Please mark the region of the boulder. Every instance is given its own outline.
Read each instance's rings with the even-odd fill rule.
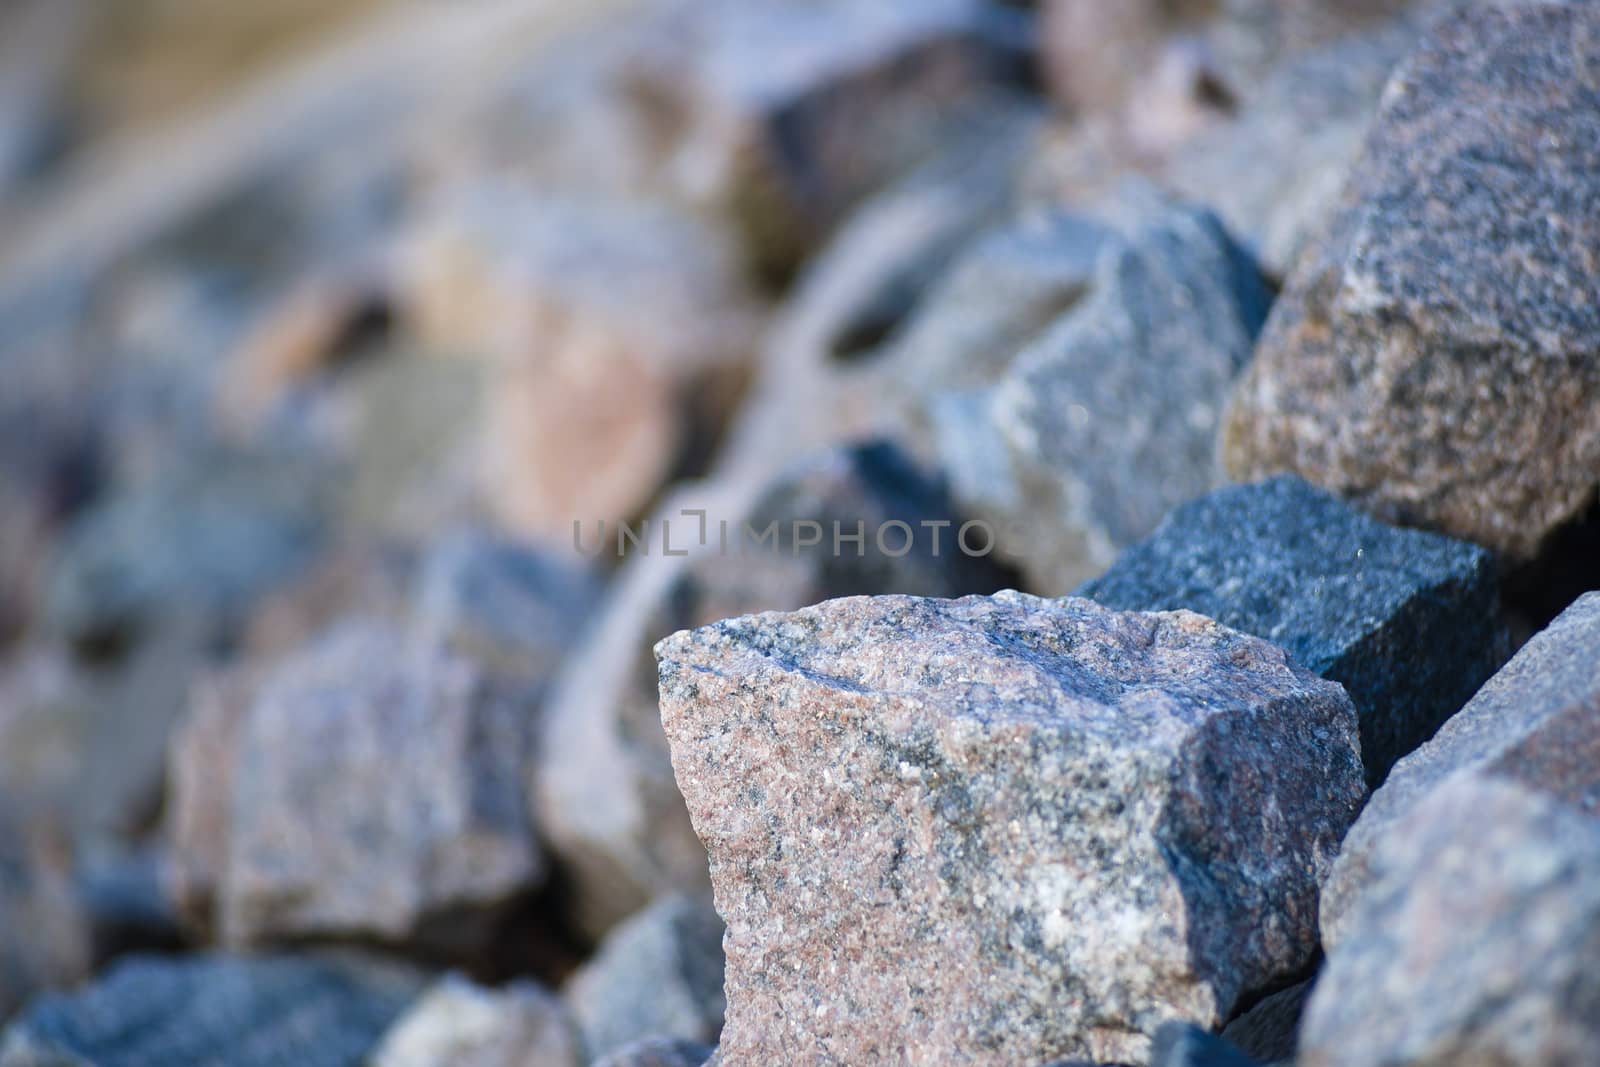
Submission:
[[[252,697],[204,703],[185,743],[197,746],[194,756],[176,762],[193,766],[206,738],[235,739],[231,771],[215,765],[209,777],[177,777],[176,826],[196,831],[178,847],[205,856],[224,846],[210,867],[217,872],[216,915],[223,939],[234,945],[322,937],[433,944],[438,951],[469,953],[482,946],[500,909],[541,883],[546,865],[522,801],[522,781],[532,760],[533,709],[525,692],[499,685],[471,660],[389,624],[351,620],[269,670]],[[184,810],[218,804],[228,813],[224,834],[198,815],[185,818]],[[228,787],[220,797],[204,787]]]
[[[792,609],[840,594],[895,591],[938,596],[991,591],[1006,584],[1006,576],[987,559],[967,556],[956,543],[962,522],[941,486],[890,445],[871,443],[826,451],[791,464],[780,477],[764,481],[722,482],[675,496],[659,510],[647,535],[649,548],[627,561],[594,628],[568,661],[550,698],[530,802],[574,889],[577,926],[595,938],[661,893],[706,891],[706,855],[683,806],[660,725],[652,644],[676,630],[751,611]],[[593,524],[584,524],[584,552],[598,551]]]
[[[244,957],[210,953],[179,958],[136,956],[119,961],[93,983],[75,992],[40,995],[0,1036],[0,1064],[4,1067],[61,1067],[93,1064],[97,1067],[132,1067],[155,1063],[225,1063],[233,1067],[357,1067],[422,987],[421,977],[411,970],[352,957],[286,956]]]
[[[1593,816],[1594,787],[1583,797],[1553,795],[1534,782],[1468,772],[1442,784],[1388,829],[1371,856],[1369,885],[1342,918],[1342,932],[1307,1007],[1299,1063],[1311,1067],[1504,1065],[1508,1067],[1570,1067],[1593,1062],[1600,1043],[1600,826]]]
[[[634,58],[630,82],[657,119],[657,135],[669,144],[666,177],[678,194],[734,222],[753,267],[769,277],[787,274],[864,197],[924,159],[1024,80],[1019,43],[1024,30],[1012,13],[978,0],[901,0],[863,5],[844,0],[790,0],[756,7],[733,0],[669,4],[658,29]]]
[[[387,1032],[368,1062],[374,1067],[581,1067],[588,1062],[580,1053],[577,1035],[560,1002],[536,985],[522,980],[492,991],[452,974],[435,982]]]
[[[1388,522],[1429,527],[1489,546],[1518,561],[1534,557],[1552,532],[1578,515],[1595,499],[1600,455],[1600,310],[1590,298],[1600,274],[1592,252],[1600,238],[1600,217],[1589,207],[1600,192],[1600,112],[1592,105],[1597,75],[1585,44],[1600,36],[1600,12],[1587,4],[1479,4],[1443,17],[1395,74],[1328,232],[1294,269],[1226,419],[1221,447],[1229,472],[1241,480],[1290,469],[1345,496]]]
[[[939,459],[951,472],[953,491],[965,510],[1010,531],[1000,547],[1020,567],[1033,591],[1058,596],[1109,565],[1120,548],[1150,533],[1172,507],[1215,486],[1220,480],[1214,456],[1214,434],[1235,375],[1245,364],[1270,298],[1257,269],[1209,214],[1166,202],[1145,186],[1131,185],[1118,200],[1108,235],[1099,246],[1087,294],[1024,347],[987,389],[934,396],[930,416]]]
[[[1600,647],[1600,592],[1581,598],[1548,627],[1533,637],[1429,742],[1398,763],[1383,786],[1375,791],[1346,839],[1321,897],[1322,940],[1330,949],[1343,941],[1349,916],[1374,881],[1374,851],[1418,803],[1452,779],[1469,774],[1487,774],[1517,782],[1525,789],[1563,799],[1587,811],[1600,793],[1600,764],[1593,758],[1600,741],[1600,677],[1595,650]]]
[[[1143,1061],[1157,1025],[1175,1016],[1219,1026],[1250,995],[1288,979],[1314,958],[1316,889],[1364,795],[1354,709],[1341,688],[1293,665],[1281,649],[1191,613],[1119,614],[1082,599],[1045,600],[1008,592],[947,602],[906,597],[845,598],[793,613],[748,616],[677,634],[659,645],[662,714],[680,787],[709,854],[718,910],[728,923],[724,1059],[737,1064],[820,1056],[852,1064],[890,1055],[911,1062],[1038,1062],[1061,1056]]]
[[[1431,533],[1387,527],[1297,477],[1279,476],[1256,484],[1223,488],[1177,509],[1150,538],[1126,550],[1106,574],[1084,585],[1078,593],[1118,610],[1192,610],[1285,647],[1299,664],[1344,686],[1361,717],[1362,757],[1370,786],[1379,783],[1396,760],[1416,748],[1465,703],[1509,655],[1509,641],[1500,617],[1497,572],[1492,555],[1476,546]]]
[[[661,898],[611,931],[594,956],[567,981],[562,993],[577,1023],[588,1055],[597,1060],[650,1037],[714,1043],[721,1029],[724,1016],[722,938],[724,927],[708,898],[670,896]]]

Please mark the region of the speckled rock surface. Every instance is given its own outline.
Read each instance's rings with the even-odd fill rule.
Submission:
[[[1524,559],[1535,554],[1549,533],[1594,500],[1600,466],[1600,306],[1591,298],[1599,276],[1600,217],[1591,207],[1600,190],[1600,74],[1592,59],[1600,31],[1600,13],[1591,4],[1536,3],[1480,6],[1444,18],[1396,73],[1330,230],[1293,272],[1226,420],[1222,449],[1230,472],[1242,479],[1291,468],[1389,520],[1432,527]]]
[[[728,1016],[720,1052],[726,1062],[868,1063],[887,1056],[911,1064],[1145,1058],[1155,1026],[1174,1015],[1219,1024],[1245,994],[1308,964],[1315,949],[1315,889],[1363,795],[1354,710],[1341,689],[1287,663],[1283,650],[1190,613],[1120,614],[1078,598],[1051,602],[1011,592],[950,602],[902,597],[847,598],[789,614],[754,615],[675,635],[659,645],[662,711],[679,784],[710,855],[718,909],[726,920]]]
[[[236,944],[320,936],[429,941],[431,924],[450,929],[448,950],[470,950],[468,943],[488,933],[472,923],[541,881],[545,862],[523,802],[523,782],[531,762],[533,715],[517,691],[498,688],[471,661],[390,625],[354,620],[341,625],[273,669],[241,712],[231,787],[224,801],[230,813],[217,893],[218,922],[224,940]]]
[[[1257,270],[1209,213],[1169,202],[1147,186],[1131,183],[1109,206],[1113,236],[1100,246],[1088,294],[1020,352],[987,392],[941,401],[933,417],[940,461],[949,468],[956,497],[967,511],[1019,532],[1001,541],[1036,593],[1059,596],[1111,564],[1118,549],[1150,533],[1172,507],[1219,484],[1214,444],[1216,428],[1236,375],[1246,361],[1271,299]]]
[[[659,717],[653,644],[674,631],[753,611],[790,610],[834,596],[888,591],[941,597],[992,591],[1007,584],[1007,576],[987,560],[965,556],[955,545],[960,520],[944,489],[890,445],[873,443],[821,452],[789,466],[777,479],[687,492],[668,501],[656,518],[651,551],[628,562],[593,632],[567,664],[552,696],[530,798],[538,819],[576,889],[577,923],[595,938],[656,896],[668,892],[704,892],[707,887],[705,852],[682,805]],[[890,528],[882,551],[876,533],[893,522],[907,523],[917,536],[901,555],[898,528]],[[834,522],[845,537],[864,529],[861,555],[847,540],[833,546]],[[670,524],[671,546],[689,556],[665,556],[661,550],[662,519]],[[796,543],[820,530],[816,545]],[[771,527],[777,540],[755,543]],[[698,544],[701,516],[704,511],[705,544]],[[930,531],[923,523],[950,523]]]
[[[452,974],[435,982],[406,1012],[385,1035],[370,1060],[371,1067],[582,1067],[587,1062],[581,1053],[577,1034],[560,1001],[531,982],[521,981],[491,991]]]
[[[134,957],[120,961],[92,984],[74,993],[54,993],[38,998],[0,1037],[0,1066],[11,1067],[139,1067],[150,1064],[227,1064],[231,1067],[358,1067],[387,1027],[419,992],[422,979],[409,969],[339,957],[240,957],[211,954],[184,958]]]
[[[589,961],[570,978],[562,993],[577,1021],[588,1057],[601,1058],[637,1041],[659,1037],[714,1044],[724,1021],[722,936],[725,928],[708,897],[668,896],[658,900],[614,929]]]
[[[1192,610],[1285,647],[1301,665],[1346,687],[1361,719],[1363,761],[1370,786],[1379,782],[1396,760],[1416,748],[1465,703],[1510,653],[1500,616],[1496,569],[1490,552],[1432,533],[1388,527],[1295,476],[1278,476],[1253,485],[1223,488],[1177,509],[1150,538],[1125,551],[1106,574],[1080,588],[1079,593],[1118,610]]]
[[[1600,1056],[1600,829],[1591,812],[1560,798],[1499,777],[1467,774],[1442,786],[1388,830],[1375,851],[1369,888],[1352,907],[1306,1011],[1300,1063],[1309,1067],[1478,1067],[1578,1067]]]
[[[657,1038],[637,1042],[595,1061],[593,1067],[704,1067],[715,1051],[712,1047],[700,1045],[693,1042]]]
[[[1515,781],[1528,790],[1562,798],[1588,811],[1600,795],[1600,669],[1600,593],[1587,594],[1532,639],[1430,741],[1397,765],[1384,785],[1376,790],[1346,839],[1323,893],[1321,922],[1324,941],[1330,948],[1343,940],[1347,916],[1373,881],[1373,852],[1407,812],[1451,778],[1467,773],[1481,773]]]

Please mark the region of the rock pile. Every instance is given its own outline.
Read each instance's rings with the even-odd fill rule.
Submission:
[[[192,1064],[418,1067],[953,1067],[1589,1067],[1600,1052],[1600,146],[1600,8],[1580,0],[579,0],[220,5],[200,0],[0,2],[0,654],[0,1067]]]

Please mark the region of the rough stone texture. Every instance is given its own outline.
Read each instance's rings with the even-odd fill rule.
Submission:
[[[1172,507],[1218,484],[1213,442],[1222,407],[1265,315],[1270,297],[1257,270],[1209,214],[1165,202],[1149,189],[1130,185],[1114,210],[1113,235],[1099,248],[1089,294],[1016,356],[1001,378],[988,390],[934,397],[932,414],[939,457],[950,470],[955,494],[967,511],[1017,532],[1000,541],[1037,593],[1059,595],[1110,565],[1118,549],[1148,534]]]
[[[671,896],[662,898],[614,929],[602,943],[595,957],[573,975],[562,992],[578,1024],[588,1056],[598,1059],[636,1041],[655,1036],[714,1044],[721,1029],[724,1014],[722,938],[724,927],[709,898]]]
[[[1600,657],[1600,592],[1584,596],[1529,642],[1426,744],[1396,765],[1385,784],[1375,792],[1347,837],[1323,893],[1321,922],[1324,943],[1331,948],[1343,940],[1347,916],[1373,880],[1373,851],[1405,814],[1451,778],[1467,773],[1488,773],[1586,807],[1600,788],[1600,763],[1591,757],[1600,738]]]
[[[1168,1022],[1161,1027],[1154,1039],[1149,1067],[1255,1067],[1256,1062],[1226,1040],[1190,1023]]]
[[[672,146],[667,171],[672,185],[691,200],[711,206],[736,223],[754,266],[778,275],[795,265],[861,199],[926,157],[1021,77],[1022,67],[1003,11],[976,0],[897,0],[866,5],[840,0],[751,5],[732,0],[669,5],[661,31],[635,60],[635,89],[662,119],[660,135]]]
[[[1298,1046],[1298,1035],[1303,1011],[1314,986],[1314,979],[1309,979],[1264,998],[1225,1027],[1221,1034],[1248,1055],[1262,1061],[1293,1063]]]
[[[29,996],[45,988],[69,984],[86,976],[91,964],[88,928],[73,893],[72,883],[53,858],[18,825],[4,805],[5,798],[0,795],[0,1020],[9,1017]]]
[[[630,1045],[596,1061],[593,1067],[703,1067],[715,1052],[714,1048],[687,1041],[663,1039],[648,1039]]]
[[[233,944],[318,936],[368,937],[391,941],[444,939],[441,949],[470,951],[498,907],[539,884],[545,866],[522,799],[523,780],[531,760],[533,718],[524,694],[494,685],[471,661],[389,625],[351,621],[272,669],[251,701],[234,707],[244,720],[227,728],[238,732],[230,792],[223,797],[179,795],[176,806],[221,802],[230,811],[218,888],[218,920],[224,939]]]
[[[732,241],[711,224],[656,203],[551,194],[504,183],[481,182],[442,196],[409,252],[407,312],[433,346],[486,356],[491,364],[484,385],[487,411],[482,475],[491,507],[519,532],[564,542],[572,521],[631,518],[650,501],[684,450],[727,415],[721,408],[736,396],[763,320],[763,304],[742,277]]]
[[[1379,783],[1397,759],[1415,749],[1466,702],[1510,654],[1509,641],[1500,618],[1496,567],[1488,551],[1435,534],[1387,527],[1301,479],[1283,475],[1252,485],[1223,488],[1177,509],[1150,538],[1126,550],[1106,574],[1082,587],[1078,593],[1118,610],[1192,610],[1285,647],[1300,665],[1345,686],[1361,718],[1362,754],[1370,786]]]
[[[681,788],[710,855],[718,909],[728,923],[724,1060],[738,1062],[1037,1062],[1061,1055],[1143,1060],[1156,1025],[1176,1015],[1218,1025],[1246,995],[1307,965],[1315,949],[1316,887],[1363,796],[1354,709],[1340,688],[1290,664],[1283,650],[1190,613],[1120,614],[1081,599],[1050,601],[1010,592],[949,602],[902,597],[848,598],[793,613],[750,616],[679,634],[659,644],[662,714]]]
[[[1590,807],[1572,806],[1574,800],[1491,775],[1468,774],[1451,779],[1391,827],[1375,849],[1369,886],[1344,919],[1345,933],[1332,951],[1307,1009],[1300,1063],[1312,1067],[1535,1067],[1576,1067],[1594,1062],[1600,1042],[1600,829]]]
[[[389,1030],[370,1059],[371,1067],[582,1067],[585,1063],[572,1023],[558,1000],[534,984],[520,981],[496,990],[482,988],[453,974],[437,981]]]
[[[1600,222],[1592,203],[1600,191],[1600,79],[1589,47],[1600,38],[1600,11],[1587,4],[1480,5],[1445,17],[1396,73],[1329,232],[1294,270],[1227,418],[1222,448],[1229,471],[1242,479],[1291,468],[1391,521],[1433,527],[1524,559],[1535,554],[1548,534],[1594,500],[1600,456],[1600,306],[1594,302]]]
[[[0,1037],[0,1066],[15,1067],[139,1067],[150,1064],[227,1064],[231,1067],[358,1067],[392,1020],[400,1014],[421,988],[421,977],[406,969],[338,957],[241,957],[205,954],[183,958],[133,957],[118,962],[104,975],[77,993],[41,995]]]
[[[791,465],[774,481],[714,485],[708,492],[686,492],[663,505],[652,527],[650,549],[627,563],[590,636],[565,665],[550,700],[531,798],[537,820],[572,880],[579,927],[595,938],[662,892],[703,892],[707,885],[705,852],[683,807],[659,719],[653,643],[677,630],[752,611],[791,609],[840,595],[890,591],[942,597],[991,591],[1006,584],[1006,576],[983,559],[968,558],[954,545],[960,521],[942,488],[888,444],[870,444],[827,451]],[[879,547],[874,532],[896,520],[918,532],[909,552],[896,558]],[[864,524],[863,555],[846,541],[834,552],[833,522],[848,537]],[[662,520],[670,524],[671,547],[689,557],[662,555]],[[818,523],[820,543],[801,546],[806,522]],[[706,545],[697,545],[699,521],[693,510],[706,511]],[[778,540],[763,547],[754,540],[774,523]],[[586,550],[595,551],[593,526],[582,533]],[[953,524],[936,532],[922,526],[924,522]],[[728,524],[727,553],[722,552],[722,523]],[[900,547],[891,532],[889,551]]]

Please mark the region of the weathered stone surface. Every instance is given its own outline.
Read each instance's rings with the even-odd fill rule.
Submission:
[[[1226,1040],[1190,1023],[1168,1022],[1160,1028],[1154,1038],[1149,1067],[1255,1067],[1256,1062]]]
[[[1600,592],[1582,598],[1533,638],[1427,743],[1397,764],[1382,788],[1377,789],[1345,840],[1323,893],[1321,922],[1324,944],[1331,948],[1343,941],[1349,914],[1373,882],[1373,851],[1413,807],[1452,778],[1473,772],[1516,781],[1528,790],[1562,798],[1586,811],[1600,792],[1600,763],[1592,757],[1600,740],[1600,657]]]
[[[498,686],[471,661],[388,624],[348,621],[269,672],[250,701],[219,701],[211,712],[237,723],[211,724],[203,704],[196,734],[236,734],[230,790],[222,797],[180,794],[174,808],[220,802],[229,813],[217,895],[218,922],[224,939],[236,944],[305,937],[365,937],[391,941],[448,939],[439,949],[469,952],[498,908],[540,882],[545,866],[522,799],[533,739],[533,715],[523,693]],[[207,836],[189,843],[203,854],[216,846]]]
[[[233,1067],[356,1067],[421,988],[421,977],[406,969],[344,957],[286,956],[243,957],[207,954],[184,958],[134,957],[116,963],[106,974],[76,993],[41,995],[0,1037],[0,1065],[8,1067],[130,1067],[158,1063],[225,1063]]]
[[[593,1067],[703,1067],[714,1053],[713,1048],[692,1042],[666,1039],[648,1039],[630,1045],[596,1061]]]
[[[1082,599],[1048,601],[1009,592],[954,601],[893,597],[843,599],[793,613],[750,616],[679,634],[659,644],[662,715],[680,785],[711,858],[718,910],[726,920],[728,1015],[720,1053],[729,1062],[776,1062],[796,1056],[857,1064],[891,1054],[909,1063],[1034,1062],[1061,1056],[1142,1060],[1157,1024],[1176,1015],[1218,1025],[1244,996],[1307,965],[1315,949],[1316,887],[1363,795],[1354,709],[1341,689],[1291,664],[1281,649],[1191,613],[1119,614]]]
[[[714,207],[738,226],[753,264],[762,271],[780,274],[794,266],[862,198],[930,154],[1022,75],[1010,22],[999,9],[975,0],[925,0],[864,5],[841,0],[750,5],[731,0],[670,5],[661,30],[635,60],[635,89],[663,119],[661,134],[672,147],[667,169],[672,185],[691,200]]]
[[[1266,1062],[1293,1062],[1298,1046],[1298,1035],[1303,1011],[1314,985],[1314,979],[1309,979],[1264,998],[1226,1026],[1221,1034],[1248,1055]]]
[[[1443,18],[1395,75],[1328,234],[1299,263],[1274,311],[1252,367],[1234,396],[1222,441],[1229,472],[1242,479],[1289,468],[1356,501],[1383,519],[1440,529],[1523,559],[1534,555],[1551,531],[1579,513],[1595,497],[1600,448],[1600,310],[1591,298],[1599,272],[1592,251],[1600,239],[1600,218],[1591,208],[1600,186],[1600,112],[1593,100],[1600,81],[1586,45],[1600,38],[1600,12],[1585,4],[1478,5]]]
[[[10,1016],[29,996],[46,988],[70,984],[86,976],[92,963],[87,924],[74,896],[70,879],[4,807],[0,807],[0,1021]]]
[[[1373,852],[1369,886],[1343,919],[1344,932],[1330,956],[1307,1009],[1300,1062],[1310,1067],[1505,1065],[1509,1067],[1572,1067],[1593,1062],[1600,1043],[1600,830],[1591,810],[1529,784],[1470,772],[1441,786],[1389,828]]]
[[[1295,476],[1279,476],[1256,484],[1221,489],[1177,509],[1150,538],[1126,550],[1106,574],[1082,587],[1078,593],[1118,610],[1192,610],[1285,647],[1299,664],[1346,687],[1361,719],[1362,755],[1370,786],[1379,783],[1397,759],[1415,749],[1466,702],[1510,654],[1509,641],[1500,618],[1496,567],[1488,551],[1435,534],[1387,527]]]
[[[453,975],[440,979],[406,1011],[383,1038],[370,1060],[372,1067],[582,1067],[585,1063],[572,1023],[558,1000],[532,983],[518,982],[492,991]]]
[[[589,521],[629,519],[648,503],[685,449],[727,415],[719,406],[736,396],[763,320],[763,304],[744,279],[730,240],[712,224],[656,203],[558,195],[503,183],[480,183],[446,194],[415,240],[409,258],[408,315],[432,345],[487,356],[485,441],[482,472],[490,504],[515,530],[563,542],[575,517]]]
[[[671,896],[662,898],[612,930],[592,959],[567,982],[562,993],[577,1021],[587,1055],[597,1059],[645,1038],[658,1037],[714,1043],[721,1029],[724,1015],[722,936],[725,929],[709,898]]]
[[[565,665],[549,703],[531,798],[536,817],[573,882],[578,925],[594,938],[662,892],[703,892],[707,885],[705,852],[683,807],[659,719],[653,643],[677,630],[752,611],[792,609],[835,596],[867,592],[900,592],[937,596],[991,591],[1006,584],[1006,577],[986,560],[967,557],[954,544],[961,521],[940,487],[890,445],[870,444],[836,449],[799,461],[774,480],[719,485],[674,497],[656,514],[649,550],[626,563],[591,634]],[[883,548],[876,533],[896,521],[910,526],[916,536],[902,555],[898,528],[890,528]],[[685,557],[663,555],[663,520],[669,524],[671,550],[691,552]],[[864,530],[861,546],[833,538],[835,521],[843,538]],[[593,526],[582,532],[586,551],[595,551]],[[697,544],[701,511],[705,511],[705,544]]]
[[[1112,234],[1098,250],[1089,294],[1018,354],[991,389],[934,398],[932,419],[940,460],[950,471],[957,500],[971,513],[1017,532],[1000,541],[1036,592],[1059,595],[1110,565],[1118,549],[1148,534],[1172,507],[1216,485],[1215,430],[1234,377],[1246,361],[1270,299],[1258,271],[1209,214],[1166,203],[1147,189],[1133,185],[1117,205]]]

